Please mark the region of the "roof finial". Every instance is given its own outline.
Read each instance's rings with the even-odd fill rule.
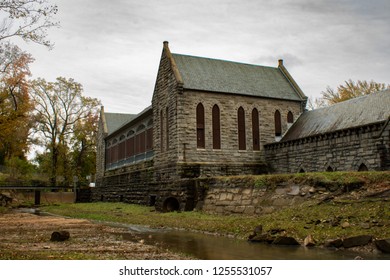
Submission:
[[[164,41],[163,44],[164,47],[168,47],[169,42],[168,41]]]
[[[279,65],[278,63],[279,67],[282,66],[283,66],[283,59],[279,59],[278,61]]]

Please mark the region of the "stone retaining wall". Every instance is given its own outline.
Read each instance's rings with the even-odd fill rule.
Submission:
[[[231,178],[227,180],[221,179],[198,183],[206,190],[204,195],[203,202],[198,208],[206,212],[225,214],[263,214],[270,213],[278,209],[289,206],[299,204],[313,196],[321,192],[325,194],[327,190],[323,188],[318,189],[308,186],[293,184],[282,183],[275,186],[256,186],[252,179],[246,177],[239,179]]]

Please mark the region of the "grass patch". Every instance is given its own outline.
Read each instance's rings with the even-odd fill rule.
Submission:
[[[55,206],[44,206],[42,210],[61,215],[77,218],[82,218],[100,221],[106,221],[129,224],[146,225],[155,228],[167,227],[215,233],[223,235],[233,235],[238,238],[246,238],[256,226],[261,224],[264,230],[279,228],[286,230],[288,234],[302,241],[308,234],[312,234],[317,241],[321,242],[330,239],[365,234],[370,234],[378,238],[389,238],[390,227],[389,223],[390,217],[390,209],[387,201],[368,201],[364,202],[338,203],[332,202],[315,205],[306,203],[297,207],[287,208],[271,214],[258,216],[232,215],[216,215],[200,212],[181,212],[161,213],[154,211],[154,208],[144,206],[121,203],[109,203],[105,202],[72,204],[63,204]],[[344,228],[340,225],[347,222],[349,226]]]

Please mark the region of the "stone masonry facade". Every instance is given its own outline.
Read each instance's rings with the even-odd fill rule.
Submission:
[[[362,127],[315,136],[304,139],[300,139],[266,145],[266,159],[271,165],[275,172],[280,173],[314,172],[323,171],[336,171],[349,170],[353,171],[368,170],[390,170],[390,126],[388,123],[385,128],[382,123],[377,124],[373,124]]]

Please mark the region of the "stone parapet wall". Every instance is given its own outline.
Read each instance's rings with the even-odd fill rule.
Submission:
[[[276,173],[316,172],[326,171],[331,169],[333,171],[358,171],[360,166],[363,164],[370,170],[390,170],[389,162],[390,154],[390,138],[389,127],[381,132],[383,124],[372,125],[344,131],[340,131],[318,136],[286,142],[282,142],[274,144],[266,145],[266,162],[268,162]]]

